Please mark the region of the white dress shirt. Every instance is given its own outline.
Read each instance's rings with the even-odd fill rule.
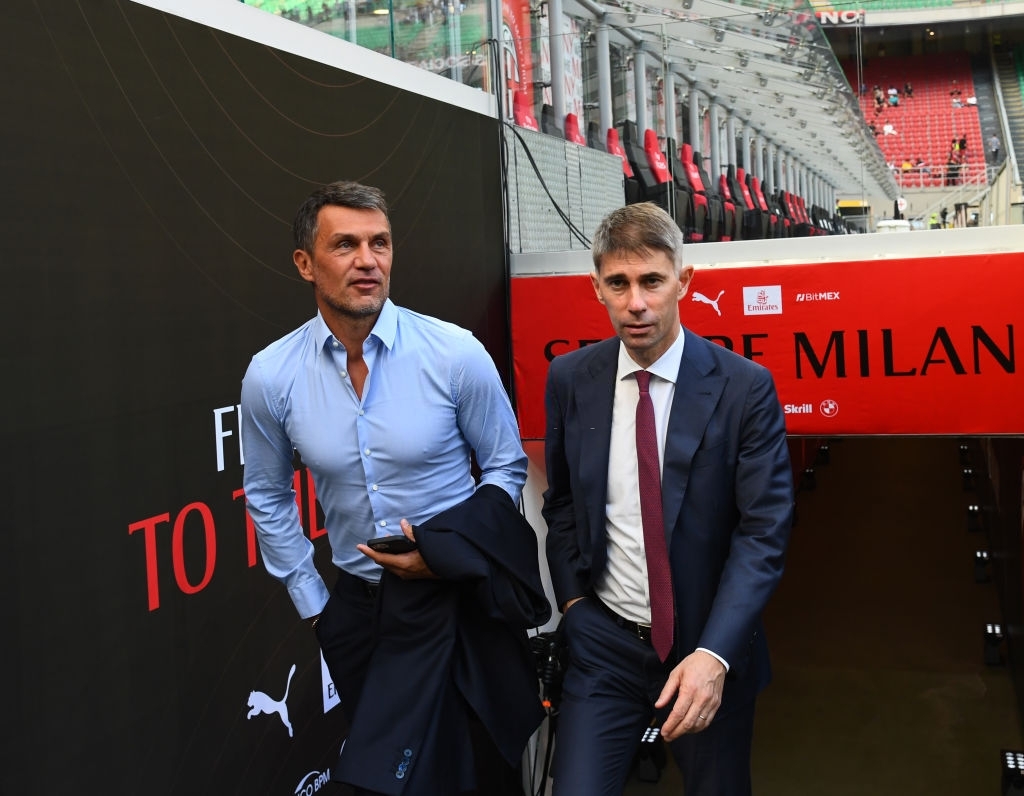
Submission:
[[[599,599],[624,618],[645,625],[650,625],[650,596],[640,508],[635,418],[639,392],[634,373],[642,369],[629,355],[624,345],[620,343],[614,400],[609,455],[606,515],[607,565],[595,591]],[[649,389],[654,409],[655,424],[659,455],[659,466],[663,465],[667,427],[684,345],[684,334],[681,327],[677,338],[666,352],[647,369],[653,376]]]
[[[635,418],[640,393],[633,373],[643,369],[629,355],[624,345],[620,343],[615,387],[609,455],[606,515],[607,565],[595,589],[596,597],[624,618],[642,625],[651,625],[650,595],[640,507]],[[684,332],[681,326],[678,336],[668,350],[646,370],[652,374],[649,390],[653,406],[660,468],[664,466],[665,441],[685,340]],[[719,660],[729,670],[729,663],[710,649],[698,648]],[[688,653],[680,650],[680,658]]]

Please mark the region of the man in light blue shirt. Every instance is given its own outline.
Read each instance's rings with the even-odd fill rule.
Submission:
[[[378,189],[349,182],[336,182],[315,191],[299,209],[294,225],[295,247],[293,259],[301,277],[313,286],[318,315],[254,356],[242,384],[242,435],[245,459],[244,488],[267,570],[284,583],[300,616],[312,623],[350,721],[361,691],[372,646],[372,613],[382,566],[402,578],[436,578],[418,551],[399,554],[378,553],[364,544],[369,538],[401,534],[413,539],[415,526],[472,496],[478,486],[471,471],[471,453],[475,455],[482,485],[497,486],[517,503],[526,477],[526,458],[508,396],[487,350],[466,329],[398,307],[388,299],[392,258],[392,237],[386,202]],[[292,487],[295,450],[313,476],[339,578],[331,592],[313,563],[313,545],[303,533]]]

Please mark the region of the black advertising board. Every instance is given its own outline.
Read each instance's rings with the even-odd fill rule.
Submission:
[[[252,354],[314,314],[312,293],[291,264],[290,222],[297,205],[318,184],[346,177],[382,187],[392,205],[396,252],[392,283],[395,302],[470,327],[491,351],[504,376],[509,373],[497,120],[124,0],[7,4],[2,14],[4,79],[2,259],[3,389],[0,403],[4,457],[0,568],[6,725],[0,760],[0,793],[281,794],[337,792],[324,783],[344,730],[312,636],[281,587],[263,571],[244,512],[236,406],[241,378]],[[297,473],[303,515],[324,571],[329,572],[329,552],[306,475]]]

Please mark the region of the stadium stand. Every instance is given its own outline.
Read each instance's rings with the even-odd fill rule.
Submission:
[[[983,182],[986,172],[982,130],[979,121],[969,58],[966,53],[905,57],[875,57],[864,62],[862,84],[867,90],[860,92],[859,99],[864,118],[874,127],[881,151],[900,185],[913,187],[942,187],[959,184],[963,181]],[[877,108],[872,95],[875,85],[885,92],[891,87],[896,87],[900,104],[894,106],[887,101]],[[856,85],[855,64],[844,64],[852,85]],[[913,86],[913,96],[905,96],[902,88],[909,81]],[[965,139],[967,146],[961,152],[960,143]]]

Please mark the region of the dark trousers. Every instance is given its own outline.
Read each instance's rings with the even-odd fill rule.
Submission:
[[[376,636],[377,586],[340,570],[338,578],[316,628],[317,638],[340,699],[340,706],[350,725],[367,676]],[[478,787],[476,791],[462,794],[436,794],[442,796],[523,796],[520,767],[509,766],[492,741],[490,735],[475,716],[470,716],[471,749],[466,752],[473,754]],[[360,789],[352,789],[353,796],[372,796],[373,792]],[[410,661],[410,676],[415,676],[415,662]]]
[[[621,796],[643,733],[654,715],[654,704],[670,669],[659,660],[651,645],[616,625],[592,597],[576,603],[566,614],[563,627],[569,657],[555,737],[553,768],[554,796]],[[718,714],[703,732],[686,735],[668,745],[682,774],[686,796],[750,796],[750,763],[754,707],[753,701]]]
[[[376,616],[376,598],[377,586],[340,570],[338,578],[316,628],[316,633],[327,667],[340,698],[340,707],[350,724],[365,681],[374,644]]]

